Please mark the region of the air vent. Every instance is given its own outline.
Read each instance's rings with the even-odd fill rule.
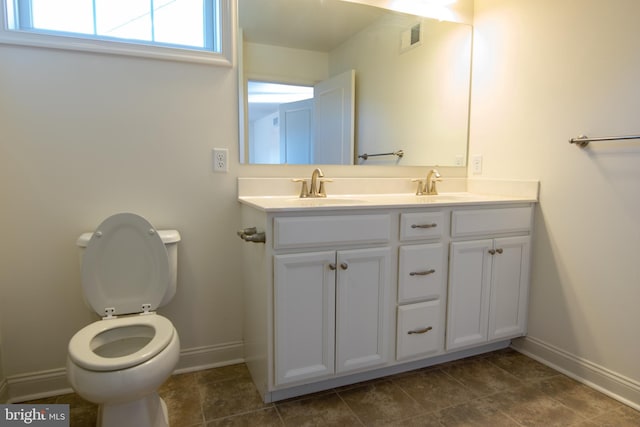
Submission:
[[[421,24],[417,23],[401,33],[401,52],[404,52],[408,50],[421,45],[423,36]]]

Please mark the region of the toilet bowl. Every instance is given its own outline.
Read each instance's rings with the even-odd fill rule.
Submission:
[[[78,245],[83,248],[82,263],[82,285],[86,302],[103,318],[79,330],[68,343],[67,374],[70,384],[79,395],[89,401],[100,404],[98,426],[108,427],[112,426],[161,427],[169,426],[167,407],[157,393],[158,388],[170,376],[178,361],[180,347],[178,333],[168,319],[153,312],[156,308],[168,302],[174,294],[176,286],[177,243],[181,238],[176,230],[156,230],[146,219],[134,214],[124,213],[114,215],[103,221],[94,233],[84,233],[78,240]]]

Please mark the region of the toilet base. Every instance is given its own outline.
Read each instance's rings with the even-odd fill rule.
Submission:
[[[169,427],[168,410],[164,401],[155,391],[155,393],[134,401],[114,404],[103,404],[99,406],[97,427]]]

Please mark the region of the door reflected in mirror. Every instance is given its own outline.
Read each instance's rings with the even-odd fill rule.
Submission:
[[[239,0],[240,94],[240,150],[242,162],[261,164],[353,164],[466,166],[467,153],[471,54],[471,26],[434,20],[341,0]],[[269,90],[285,93],[290,90],[306,90],[315,94],[274,103],[268,100]],[[392,153],[402,151],[404,156],[374,156],[381,153]]]
[[[311,113],[313,94],[313,87],[253,81],[249,80],[247,86],[249,137],[249,157],[250,163],[261,164],[306,164],[310,163],[311,137]],[[291,122],[300,122],[298,126],[301,132],[294,136],[292,128],[287,141],[286,128],[281,132],[281,109],[292,110],[296,105],[301,113],[291,118]]]
[[[355,75],[353,69],[323,81],[312,87],[247,80],[248,116],[248,147],[250,163],[265,164],[352,164],[354,136],[355,94]]]

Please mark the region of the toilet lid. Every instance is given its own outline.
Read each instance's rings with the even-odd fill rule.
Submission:
[[[167,290],[170,282],[169,264],[168,255],[164,244],[157,231],[146,219],[131,213],[119,213],[108,218],[101,223],[91,237],[84,252],[82,264],[82,284],[85,297],[88,303],[98,315],[104,316],[107,308],[114,308],[114,315],[143,312],[143,305],[148,305],[148,310],[155,310],[158,306]]]

